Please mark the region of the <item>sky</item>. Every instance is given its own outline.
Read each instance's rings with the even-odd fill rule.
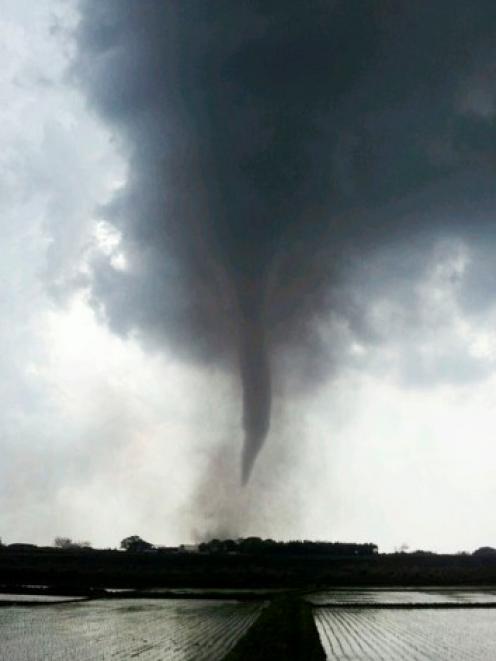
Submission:
[[[61,535],[111,548],[132,533],[158,544],[190,543],[216,535],[375,542],[386,552],[402,546],[454,553],[496,543],[495,503],[496,287],[494,213],[496,17],[490,3],[445,3],[354,3],[314,0],[303,12],[299,3],[240,3],[236,12],[220,1],[211,14],[193,0],[184,12],[152,1],[141,15],[129,1],[0,0],[1,97],[0,148],[0,375],[0,535],[3,541],[48,544]],[[240,459],[249,450],[246,485],[240,482]]]

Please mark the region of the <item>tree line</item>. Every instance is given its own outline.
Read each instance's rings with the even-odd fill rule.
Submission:
[[[218,554],[236,554],[275,555],[324,555],[347,556],[370,556],[378,553],[378,548],[376,544],[368,543],[350,543],[302,540],[282,541],[276,541],[272,539],[263,539],[259,537],[248,537],[235,540],[229,539],[225,540],[213,539],[199,545],[199,552]]]

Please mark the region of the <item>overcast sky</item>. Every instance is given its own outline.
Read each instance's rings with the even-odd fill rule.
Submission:
[[[280,379],[273,403],[273,422],[247,487],[239,485],[239,457],[243,441],[240,379],[222,360],[202,361],[177,349],[176,343],[157,340],[147,320],[128,324],[126,306],[135,311],[144,286],[132,288],[134,243],[107,211],[132,178],[136,160],[116,123],[110,123],[73,70],[78,48],[74,34],[79,18],[78,3],[67,0],[0,0],[0,209],[0,342],[0,536],[4,542],[51,543],[57,534],[90,541],[96,546],[116,546],[125,535],[138,534],[156,544],[191,542],[212,534],[375,542],[386,552],[405,543],[415,548],[454,552],[496,543],[494,467],[496,463],[496,245],[491,225],[494,201],[487,195],[481,208],[470,202],[456,210],[438,204],[431,207],[426,221],[416,210],[393,212],[423,228],[417,232],[387,232],[356,250],[348,249],[337,279],[328,287],[326,310],[311,322],[320,350],[300,363],[298,343],[292,341],[290,356],[278,353]],[[482,169],[481,188],[494,172],[495,54],[483,49],[457,79],[452,115],[487,129],[482,147],[460,147],[451,133],[427,144],[431,159],[450,162],[469,150],[472,170]],[[341,174],[349,182],[350,147],[358,138],[350,133],[335,148]],[[177,304],[177,291],[159,290],[165,309]],[[309,375],[301,386],[302,364]],[[430,232],[432,223],[443,231]]]

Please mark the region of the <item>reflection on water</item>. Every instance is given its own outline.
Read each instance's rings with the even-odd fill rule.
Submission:
[[[464,609],[463,605],[496,603],[496,589],[462,590],[456,588],[446,589],[367,589],[329,590],[313,594],[307,598],[314,606],[314,615],[320,637],[328,659],[345,660],[368,660],[442,661],[446,659],[457,661],[473,660],[484,661],[496,659],[496,609],[482,608],[476,610]],[[457,609],[400,609],[395,607],[408,604],[412,606],[459,605]],[[380,606],[391,605],[390,609],[374,608],[374,604]]]
[[[355,589],[322,591],[308,596],[307,600],[315,605],[336,604],[345,604],[350,603],[367,605],[380,604],[390,604],[394,605],[403,604],[414,604],[473,603],[496,603],[496,589],[477,590],[443,589],[397,590],[381,589]]]
[[[137,658],[147,661],[216,661],[222,659],[257,618],[263,603],[190,599],[102,599],[72,603],[52,603],[61,597],[39,596],[42,604],[0,607],[0,661],[87,661],[95,659],[119,660]],[[496,590],[425,589],[405,590],[329,590],[306,597],[312,604],[318,631],[328,659],[347,660],[437,661],[496,660],[496,609],[484,606],[496,602]],[[434,604],[456,605],[456,609],[431,609]],[[12,595],[14,600],[33,599],[34,595]],[[462,607],[472,603],[484,605],[476,610]],[[407,604],[413,605],[411,609],[397,608]],[[423,603],[427,609],[414,608]],[[373,607],[389,605],[387,609]]]
[[[59,596],[39,594],[6,594],[0,593],[0,603],[18,603],[27,602],[44,604],[55,603],[61,603],[71,601],[77,601],[84,600],[86,597],[63,596]]]

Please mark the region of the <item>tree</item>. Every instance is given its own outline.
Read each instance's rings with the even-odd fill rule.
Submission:
[[[496,557],[496,550],[495,548],[486,546],[487,547],[481,547],[474,551],[472,555],[476,557]]]
[[[54,541],[54,546],[61,549],[65,550],[69,550],[86,549],[91,548],[91,543],[87,541],[80,541],[74,542],[71,538],[65,537],[56,537]]]
[[[264,544],[263,540],[259,537],[252,536],[240,540],[239,545],[240,551],[241,553],[254,554],[258,553],[263,552],[264,548]]]
[[[127,551],[136,552],[141,552],[149,550],[153,548],[152,544],[144,540],[137,535],[133,535],[123,539],[120,544],[121,548]]]
[[[54,546],[58,548],[66,550],[72,547],[72,542],[71,538],[57,536],[54,541]]]

